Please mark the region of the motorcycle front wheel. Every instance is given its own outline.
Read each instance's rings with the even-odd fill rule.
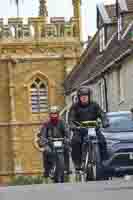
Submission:
[[[64,170],[65,166],[64,161],[64,154],[62,153],[58,153],[56,160],[56,166],[54,180],[56,183],[60,183],[64,182]]]

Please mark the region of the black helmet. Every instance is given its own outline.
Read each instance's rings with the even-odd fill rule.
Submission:
[[[133,108],[130,109],[131,113],[133,113]]]
[[[91,89],[86,86],[83,86],[79,88],[77,92],[77,96],[79,97],[84,95],[88,95],[90,98],[91,93]]]

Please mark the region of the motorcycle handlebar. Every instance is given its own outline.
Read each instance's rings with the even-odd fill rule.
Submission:
[[[64,141],[64,138],[51,138],[47,140],[54,141]]]
[[[76,126],[71,129],[73,130],[74,129],[87,128],[97,128],[101,126],[99,125],[98,121],[80,121],[82,122],[73,121],[73,122],[75,125]]]

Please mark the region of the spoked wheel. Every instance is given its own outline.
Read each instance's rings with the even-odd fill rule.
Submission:
[[[109,178],[105,176],[101,160],[101,157],[98,145],[96,143],[95,148],[92,149],[91,154],[91,163],[88,165],[86,173],[86,181],[91,181],[104,180],[108,180]]]
[[[96,162],[92,162],[89,164],[88,165],[86,169],[86,174],[85,172],[86,176],[85,181],[95,181],[97,178],[97,171]]]
[[[93,181],[93,169],[91,164],[89,167],[88,165],[88,167],[85,174],[85,181]]]
[[[91,181],[96,180],[96,172],[97,174],[96,169],[96,157],[95,152],[92,147],[93,147],[92,144],[93,143],[90,143],[89,148],[89,149],[86,162],[85,178],[85,181]]]

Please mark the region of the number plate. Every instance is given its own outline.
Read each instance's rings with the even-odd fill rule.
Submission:
[[[53,145],[54,143],[54,147],[62,147],[62,141],[54,141]]]
[[[133,153],[130,153],[129,155],[129,159],[132,160],[133,160]]]
[[[88,136],[95,136],[96,135],[95,128],[89,128],[88,131]]]

